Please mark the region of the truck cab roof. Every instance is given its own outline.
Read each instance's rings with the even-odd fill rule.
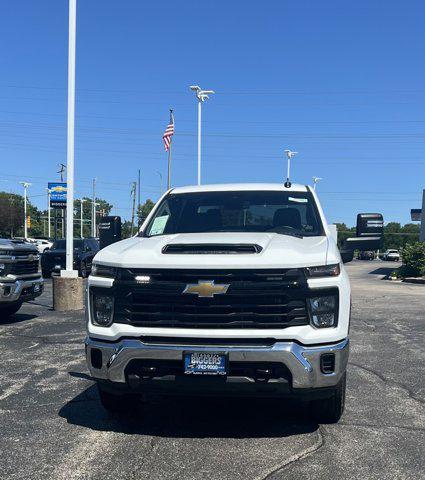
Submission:
[[[304,192],[308,191],[307,186],[299,184],[292,184],[290,188],[286,187],[281,183],[235,183],[233,184],[221,184],[199,185],[179,187],[171,189],[170,193],[175,194],[203,192],[237,191],[274,191],[297,192]]]

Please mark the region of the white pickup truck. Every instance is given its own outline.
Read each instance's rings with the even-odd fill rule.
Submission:
[[[321,422],[337,422],[343,412],[346,386],[346,368],[349,350],[350,284],[338,249],[315,193],[309,186],[273,184],[231,184],[173,188],[163,196],[144,223],[138,235],[106,247],[96,255],[88,285],[86,356],[91,375],[97,380],[100,399],[104,407],[113,411],[127,409],[135,395],[143,392],[196,394],[294,397],[308,403],[310,412]]]

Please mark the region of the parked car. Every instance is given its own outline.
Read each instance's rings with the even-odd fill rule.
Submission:
[[[28,238],[27,240],[34,244],[37,248],[39,253],[44,253],[44,251],[48,250],[52,247],[53,243],[50,240],[41,238]]]
[[[86,239],[74,239],[74,269],[78,270],[80,276],[84,278],[88,276],[91,271],[93,258],[99,250],[99,244],[97,240],[93,238],[88,238]],[[41,265],[43,277],[47,278],[51,276],[52,273],[59,273],[66,265],[66,240],[63,239],[55,241],[50,249],[44,252],[41,261]]]
[[[16,313],[20,308],[24,302],[32,300],[41,295],[43,288],[43,281],[40,270],[39,258],[39,254],[35,246],[24,241],[5,239],[0,239],[0,320]]]
[[[397,263],[400,259],[400,254],[398,250],[394,249],[388,249],[384,254],[382,259],[385,261],[397,261]]]
[[[374,260],[375,256],[375,252],[373,251],[360,251],[358,254],[358,259],[361,260]]]

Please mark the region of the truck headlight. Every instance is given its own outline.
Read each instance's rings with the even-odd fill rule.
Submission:
[[[5,265],[4,263],[0,263],[0,274],[4,272],[3,271],[5,270]]]
[[[113,321],[114,299],[112,296],[103,294],[93,294],[92,301],[92,323],[99,326],[106,327],[110,326]]]
[[[309,267],[305,268],[306,273],[307,277],[313,278],[338,276],[340,273],[340,264],[331,264],[333,265],[328,265]]]
[[[99,264],[94,263],[92,264],[91,275],[94,276],[110,278],[115,278],[117,272],[117,268],[115,267],[107,266]]]
[[[324,328],[335,327],[337,323],[337,303],[336,296],[327,296],[313,297],[308,299],[308,303],[311,321],[314,327],[319,328]]]

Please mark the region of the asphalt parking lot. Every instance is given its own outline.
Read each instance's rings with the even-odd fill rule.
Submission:
[[[151,399],[141,405],[140,411],[120,417],[109,416],[99,404],[95,388],[85,366],[83,342],[85,331],[83,312],[58,314],[51,310],[51,285],[48,281],[43,296],[24,307],[13,319],[0,321],[0,350],[2,354],[2,367],[0,373],[0,478],[11,479],[149,478],[154,479],[282,479],[286,478],[399,479],[425,479],[425,377],[424,373],[425,287],[381,280],[393,265],[379,261],[355,261],[347,266],[352,280],[353,304],[346,413],[338,425],[319,425],[311,423],[289,403],[267,400]]]

